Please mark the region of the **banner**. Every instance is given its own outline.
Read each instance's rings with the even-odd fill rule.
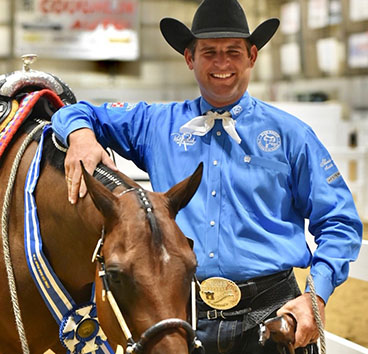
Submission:
[[[136,60],[139,56],[139,0],[16,0],[15,25],[15,42],[14,51],[17,56],[33,52],[43,58],[100,60]]]

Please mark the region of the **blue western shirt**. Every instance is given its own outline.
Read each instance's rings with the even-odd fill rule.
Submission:
[[[177,222],[187,237],[194,239],[194,248],[198,261],[197,276],[201,279],[213,276],[221,276],[237,281],[270,274],[294,267],[311,267],[317,292],[326,302],[336,286],[342,283],[348,276],[349,262],[356,258],[360,249],[362,234],[362,225],[355,208],[352,196],[330,155],[309,126],[291,115],[246,94],[233,107],[227,107],[236,121],[236,129],[243,142],[239,145],[223,130],[221,121],[217,120],[213,129],[203,137],[180,133],[179,128],[191,119],[213,108],[202,98],[179,103],[149,104],[142,102],[135,104],[106,104],[97,107],[85,102],[62,108],[53,117],[53,128],[59,138],[66,144],[68,135],[75,130],[84,127],[93,129],[99,142],[105,147],[110,147],[123,156],[134,161],[137,166],[148,172],[154,191],[165,191],[194,172],[199,162],[204,161],[203,177],[199,189],[187,207],[178,213]],[[318,245],[313,257],[305,241],[304,220],[309,218],[309,229]]]

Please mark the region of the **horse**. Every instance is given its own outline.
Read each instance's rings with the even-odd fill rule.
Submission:
[[[76,303],[81,304],[89,302],[95,285],[98,316],[104,331],[113,349],[119,344],[126,348],[130,346],[130,352],[188,354],[191,350],[193,334],[188,321],[191,281],[196,269],[196,258],[191,245],[174,220],[179,210],[188,204],[200,184],[203,166],[199,165],[196,171],[164,193],[145,191],[133,180],[121,172],[114,172],[101,164],[91,177],[84,169],[84,176],[89,194],[72,206],[68,201],[63,166],[66,151],[59,151],[51,133],[45,133],[40,166],[40,173],[34,195],[42,240],[43,251],[55,273]],[[35,133],[34,138],[25,148],[15,175],[7,218],[2,217],[1,226],[8,229],[10,257],[22,326],[25,336],[25,345],[19,338],[8,282],[3,249],[0,253],[0,311],[0,354],[42,353],[50,349],[57,354],[66,353],[65,343],[59,341],[60,329],[43,300],[28,269],[25,253],[24,234],[24,189],[29,168],[39,144],[40,133]],[[1,206],[6,196],[5,187],[11,179],[10,172],[30,130],[39,124],[39,120],[50,120],[50,114],[60,107],[51,107],[50,102],[42,102],[41,109],[33,110],[18,130],[0,160]],[[31,90],[45,88],[44,82],[37,80],[31,88],[24,85],[13,94],[13,98]],[[126,338],[121,330],[121,319],[116,317],[116,310],[130,332],[132,337]],[[114,313],[110,302],[106,300],[104,282],[116,305]],[[140,336],[153,327],[154,334],[139,342]],[[95,264],[91,262],[92,255],[102,261],[104,278],[101,277],[101,262]],[[80,329],[79,335],[83,338],[83,332],[92,322]],[[32,72],[33,78],[44,75]],[[132,350],[132,343],[140,346]]]

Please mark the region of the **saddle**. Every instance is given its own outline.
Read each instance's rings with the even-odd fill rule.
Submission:
[[[66,84],[57,77],[51,74],[39,71],[31,70],[29,66],[34,60],[35,55],[27,55],[22,57],[24,63],[22,70],[9,73],[0,76],[0,158],[21,125],[30,118],[50,121],[53,114],[60,108],[65,105],[75,103],[76,99],[74,94],[67,84]]]

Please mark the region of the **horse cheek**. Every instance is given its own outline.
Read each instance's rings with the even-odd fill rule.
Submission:
[[[119,344],[124,347],[126,346],[126,341],[121,330],[118,322],[112,310],[106,297],[103,296],[103,284],[101,279],[98,274],[98,267],[96,270],[95,282],[96,296],[96,302],[98,317],[101,327],[107,337],[109,342],[113,347]]]

